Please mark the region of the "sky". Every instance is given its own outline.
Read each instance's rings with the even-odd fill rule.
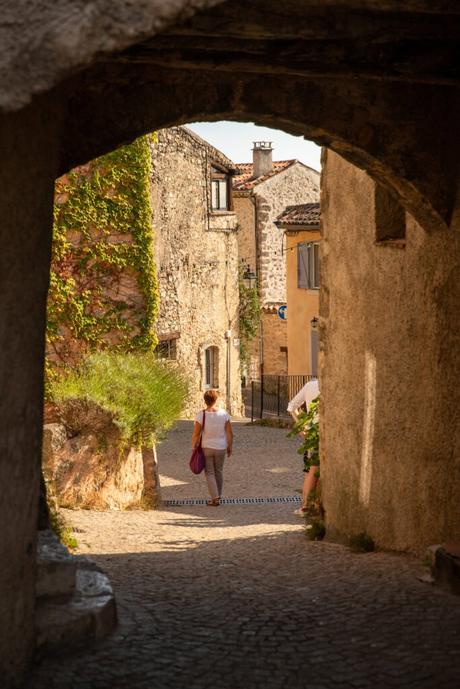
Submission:
[[[254,141],[273,141],[273,160],[297,159],[316,170],[320,171],[320,154],[321,148],[312,142],[304,139],[303,137],[293,136],[282,131],[259,126],[252,123],[245,123],[226,121],[217,122],[198,122],[187,124],[188,127],[223,153],[235,163],[252,162],[252,150]]]

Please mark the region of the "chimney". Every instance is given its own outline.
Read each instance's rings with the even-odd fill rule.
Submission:
[[[272,155],[272,142],[264,141],[254,142],[253,155],[253,177],[256,178],[267,174],[271,172],[273,168]]]

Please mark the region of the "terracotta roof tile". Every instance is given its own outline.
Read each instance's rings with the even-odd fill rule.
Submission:
[[[255,178],[253,176],[253,163],[248,163],[236,164],[237,172],[233,179],[233,189],[236,191],[247,191],[277,174],[295,163],[300,162],[295,159],[279,161],[274,161],[272,171],[266,175]]]
[[[278,217],[275,222],[279,226],[289,225],[290,226],[303,226],[318,227],[320,222],[320,204],[318,203],[310,203],[287,206],[283,212]]]

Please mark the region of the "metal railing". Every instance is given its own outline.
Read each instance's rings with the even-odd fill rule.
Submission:
[[[266,418],[280,418],[291,419],[290,415],[287,411],[287,406],[289,402],[300,390],[307,382],[316,377],[310,374],[304,375],[266,375],[262,376],[261,380],[252,381],[250,386],[243,388],[243,398],[246,416],[251,418],[251,420]]]

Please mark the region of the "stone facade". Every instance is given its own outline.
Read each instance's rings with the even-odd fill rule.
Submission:
[[[286,323],[282,322],[276,314],[277,307],[286,302],[286,286],[285,241],[283,231],[276,226],[275,221],[288,205],[319,201],[319,173],[298,161],[290,161],[275,161],[272,165],[272,172],[257,178],[253,178],[254,164],[238,164],[238,174],[235,178],[234,191],[234,204],[240,229],[238,238],[240,261],[244,266],[248,265],[258,276],[259,293],[262,312],[261,345],[258,349],[263,352],[263,362],[252,363],[251,369],[263,367],[264,374],[287,374],[287,334]]]
[[[264,366],[263,370],[264,374],[269,374],[284,375],[288,373],[288,353],[287,322],[279,317],[276,307],[266,307],[262,308],[261,319],[261,331],[262,353]]]
[[[160,295],[160,311],[157,328],[160,341],[173,347],[177,364],[191,375],[191,390],[185,415],[192,418],[202,406],[204,390],[208,387],[218,388],[222,402],[232,414],[241,414],[241,396],[238,329],[238,265],[237,222],[234,210],[212,211],[210,182],[212,165],[231,171],[234,165],[218,151],[188,129],[177,127],[158,132],[158,142],[152,146],[153,175],[152,188],[153,223],[155,231],[155,247]],[[206,381],[206,350],[212,349],[214,375],[210,385]]]
[[[151,249],[150,196],[148,182],[150,165],[148,137],[143,137],[129,145],[72,170],[58,179],[55,186],[54,232],[52,252],[52,272],[48,294],[46,354],[50,372],[56,372],[60,366],[74,366],[94,351],[115,348],[119,351],[144,351],[154,345],[154,315],[150,309],[155,308],[155,268]]]
[[[422,552],[429,544],[458,540],[460,519],[460,396],[458,382],[460,378],[459,342],[460,324],[460,239],[457,231],[427,234],[409,214],[397,213],[398,205],[395,199],[385,227],[388,232],[395,217],[400,216],[399,239],[378,240],[382,224],[381,189],[364,173],[328,150],[323,155],[321,268],[320,321],[321,340],[320,375],[322,403],[321,436],[323,495],[329,537],[343,537],[367,531],[381,548]],[[389,196],[382,208],[389,210]]]

